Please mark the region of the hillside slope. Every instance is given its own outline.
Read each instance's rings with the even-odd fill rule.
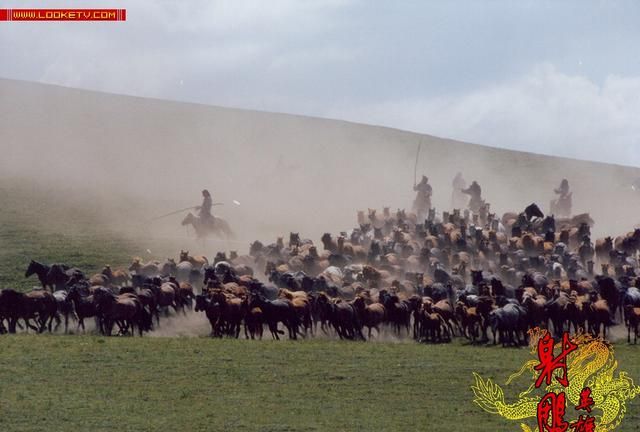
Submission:
[[[217,214],[230,220],[240,237],[230,246],[244,250],[253,239],[272,240],[276,235],[296,231],[316,240],[324,231],[339,231],[354,227],[356,209],[387,205],[393,208],[411,207],[413,174],[417,144],[422,143],[419,172],[428,174],[434,187],[434,203],[440,210],[450,206],[451,181],[457,171],[462,171],[467,181],[479,180],[486,198],[497,213],[522,208],[534,200],[546,209],[556,187],[564,176],[570,180],[574,193],[574,213],[590,211],[596,221],[595,233],[627,231],[639,221],[640,197],[628,187],[640,173],[636,168],[573,160],[491,148],[392,129],[323,119],[223,108],[115,95],[9,80],[0,80],[0,177],[17,176],[33,178],[61,191],[81,187],[90,192],[93,202],[108,208],[125,200],[135,203],[126,209],[129,232],[135,232],[143,225],[154,235],[176,236],[178,246],[186,236],[179,224],[180,215],[164,220],[164,225],[146,223],[150,217],[200,202],[200,189],[209,188],[215,199],[228,205],[216,207]],[[229,204],[233,198],[241,202],[240,208]]]

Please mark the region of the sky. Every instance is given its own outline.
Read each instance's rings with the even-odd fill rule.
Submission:
[[[0,22],[0,77],[11,78],[130,95],[331,118],[388,126],[498,147],[630,165],[640,166],[640,1],[422,1],[298,0],[164,1],[85,0],[81,7],[115,7],[127,9],[127,21],[106,23],[46,23]],[[79,4],[68,0],[0,0],[0,8],[25,7],[70,7]]]

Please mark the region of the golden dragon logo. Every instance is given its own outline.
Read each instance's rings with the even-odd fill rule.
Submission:
[[[536,390],[533,382],[526,391],[519,394],[519,399],[512,403],[506,403],[503,389],[490,379],[484,380],[474,371],[475,383],[471,388],[475,396],[474,402],[487,412],[499,415],[509,420],[520,421],[531,419],[535,421],[538,415],[538,406],[543,396],[535,394],[543,390],[547,393],[565,393],[567,401],[574,405],[581,404],[581,392],[588,387],[591,392],[594,422],[594,432],[607,432],[612,431],[621,424],[626,412],[626,403],[640,393],[640,386],[636,386],[631,378],[623,371],[615,374],[619,364],[614,357],[613,347],[601,338],[596,338],[589,334],[578,334],[570,340],[578,347],[566,357],[567,375],[569,379],[568,386],[563,386],[556,379]],[[538,364],[538,360],[530,360],[519,371],[510,376],[506,383],[507,385],[528,371],[531,375],[534,382],[537,375],[535,368]],[[545,336],[547,332],[537,328],[529,331],[531,352],[535,356],[539,340]],[[521,422],[522,432],[534,432],[537,427]],[[562,341],[553,346],[557,349],[562,349]]]

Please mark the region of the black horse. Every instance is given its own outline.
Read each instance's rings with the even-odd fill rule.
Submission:
[[[36,274],[44,290],[49,286],[52,286],[48,279],[48,275],[51,267],[45,264],[38,262],[32,259],[25,273],[26,279],[34,274]]]
[[[279,321],[284,324],[288,331],[290,339],[297,339],[299,320],[295,310],[291,302],[285,299],[269,300],[258,294],[251,297],[250,308],[258,307],[262,310],[265,322],[267,323],[274,339],[279,339],[279,335],[284,333],[277,328]]]
[[[57,264],[47,265],[34,260],[31,260],[25,273],[25,277],[29,277],[36,274],[44,290],[45,289],[50,288],[52,292],[56,290],[61,290],[66,288],[66,285],[73,276],[80,276],[84,277],[84,274],[79,270],[64,264]]]
[[[524,213],[528,221],[530,222],[535,218],[544,218],[544,215],[537,204],[533,203],[531,204],[525,208]]]

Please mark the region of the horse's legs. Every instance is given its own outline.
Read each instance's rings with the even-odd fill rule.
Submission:
[[[244,326],[244,331],[245,339],[249,339],[248,329],[248,325],[245,321]],[[253,333],[252,331],[251,338],[252,340],[253,338]]]
[[[297,340],[297,330],[294,326],[289,323],[285,325],[287,326],[288,331],[289,335],[289,339]]]
[[[106,336],[111,336],[114,324],[114,323],[112,320],[108,319],[104,319],[103,322],[104,331]]]
[[[39,332],[39,328],[31,324],[29,318],[24,318],[24,319],[26,326],[25,330],[28,334],[28,329],[30,328],[35,331],[38,332]]]
[[[115,320],[115,324],[117,324],[119,329],[118,334],[119,335],[127,335],[128,333],[128,325],[126,321],[124,320]]]
[[[215,330],[216,324],[215,320],[210,319],[211,331],[210,336],[213,337],[215,336]]]
[[[56,322],[56,325],[54,329],[56,332],[61,324],[61,320],[58,313],[56,311],[56,315],[55,313],[54,318]]]
[[[48,330],[50,334],[52,331],[52,325],[54,318],[55,314],[53,317],[52,315],[49,319]]]
[[[279,339],[277,320],[276,322],[270,321],[268,324],[270,330],[274,339],[279,340],[280,338]]]

